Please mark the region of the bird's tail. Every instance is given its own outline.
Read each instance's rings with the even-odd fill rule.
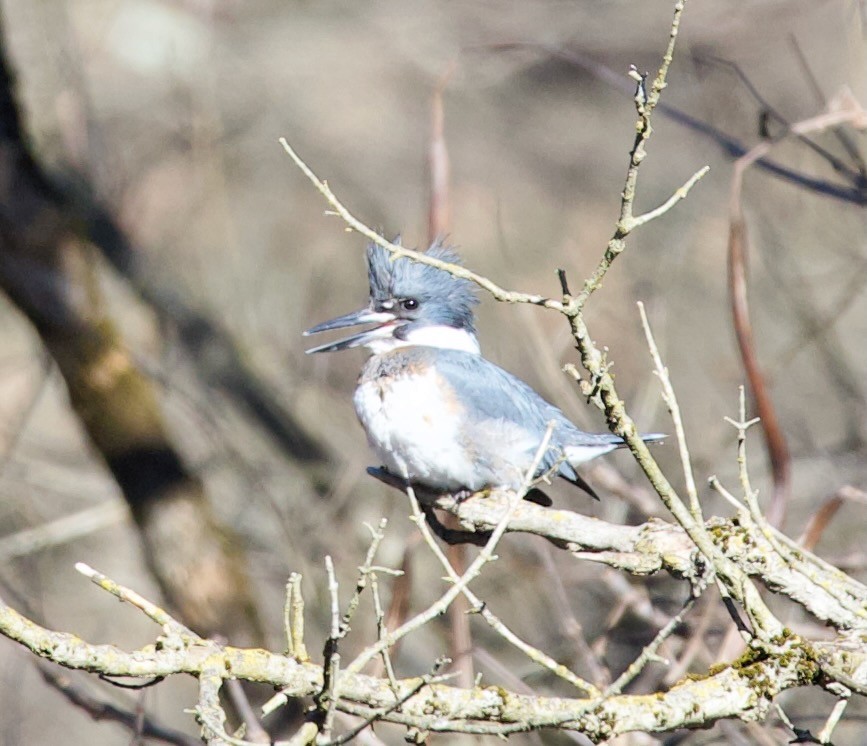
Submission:
[[[564,450],[567,461],[573,466],[577,466],[599,456],[626,445],[625,441],[618,436],[604,434],[594,435],[592,441],[571,444],[566,446]],[[659,433],[641,435],[644,441],[649,443],[663,441],[668,435]]]
[[[594,458],[626,445],[622,438],[607,434],[590,435],[582,432],[580,442],[565,446],[563,450],[567,462],[560,464],[559,475],[584,490],[595,499],[600,499],[591,486],[576,472],[576,467]],[[659,442],[668,436],[658,433],[642,435],[642,439],[646,442]]]
[[[643,441],[649,443],[657,443],[663,441],[669,437],[667,434],[659,433],[654,433],[650,434],[645,434],[641,436]]]

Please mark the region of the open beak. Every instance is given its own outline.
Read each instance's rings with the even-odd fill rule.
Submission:
[[[317,325],[305,331],[303,335],[308,336],[322,332],[354,326],[361,324],[377,324],[373,328],[336,341],[306,350],[306,354],[337,351],[362,346],[373,340],[392,336],[397,316],[391,313],[374,311],[367,308],[361,310],[349,313]]]

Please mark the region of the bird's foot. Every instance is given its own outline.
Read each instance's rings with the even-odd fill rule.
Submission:
[[[452,493],[452,497],[456,503],[460,504],[473,497],[489,497],[493,490],[489,487],[486,487],[479,490],[475,490],[465,489]]]

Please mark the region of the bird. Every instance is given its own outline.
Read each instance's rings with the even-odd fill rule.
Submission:
[[[354,396],[354,407],[370,444],[386,471],[403,481],[441,492],[468,494],[495,489],[526,490],[524,483],[548,430],[552,428],[548,448],[538,461],[533,477],[557,475],[599,498],[576,470],[579,465],[625,445],[624,439],[609,433],[585,433],[526,383],[481,355],[473,311],[478,302],[473,283],[434,266],[398,256],[374,242],[369,244],[366,252],[369,286],[368,306],[306,329],[304,336],[367,324],[373,326],[346,337],[305,350],[309,354],[333,352],[364,346],[372,353],[360,373]],[[457,265],[463,263],[454,249],[436,240],[424,253],[431,258]],[[657,441],[666,436],[654,433],[642,436],[645,441]],[[543,492],[535,501],[550,504]]]

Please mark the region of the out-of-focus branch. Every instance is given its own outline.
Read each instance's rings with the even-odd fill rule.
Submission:
[[[451,224],[450,211],[450,165],[447,145],[444,132],[445,121],[443,95],[456,65],[452,63],[438,81],[431,100],[431,131],[429,147],[428,164],[430,178],[428,220],[428,242],[431,243],[439,237],[445,236],[449,232]]]
[[[126,506],[120,500],[109,500],[75,513],[42,524],[0,537],[0,562],[6,562],[12,558],[19,557],[80,538],[98,530],[121,524],[128,519],[129,514]]]
[[[728,253],[729,287],[735,333],[750,390],[764,434],[773,476],[773,491],[767,514],[771,525],[782,526],[790,493],[791,471],[791,460],[786,438],[778,419],[765,378],[760,369],[750,318],[747,296],[747,270],[748,230],[743,212],[741,195],[744,176],[751,166],[766,155],[778,143],[787,138],[781,138],[775,141],[763,141],[737,160],[733,170],[729,207],[730,219]],[[786,136],[797,137],[846,123],[862,127],[867,126],[867,113],[850,95],[834,102],[832,110],[792,126]]]
[[[684,605],[683,609],[677,614],[657,633],[652,641],[645,646],[641,653],[619,677],[606,689],[605,694],[609,695],[621,693],[627,685],[637,677],[648,663],[655,658],[660,647],[676,630],[682,623],[685,616],[691,609],[698,599],[697,595],[690,597]]]
[[[860,172],[852,172],[847,184],[837,183],[801,172],[769,158],[766,153],[755,162],[756,168],[808,191],[860,206],[867,205],[867,184]],[[631,95],[634,90],[621,74],[589,55],[578,50],[531,42],[505,42],[465,48],[465,51],[494,51],[533,50],[575,66],[624,93]],[[661,101],[657,108],[659,114],[690,130],[707,138],[717,145],[724,155],[734,160],[740,158],[750,151],[750,146],[725,132],[713,124],[702,120],[682,109]]]
[[[111,721],[116,722],[146,738],[177,746],[195,746],[202,744],[200,740],[168,727],[146,715],[140,720],[138,713],[118,706],[96,696],[82,686],[77,686],[64,671],[47,663],[37,662],[37,668],[45,683],[65,697],[68,702],[82,710],[95,721]]]
[[[830,522],[842,506],[845,500],[867,504],[867,492],[850,485],[846,485],[840,488],[835,494],[823,501],[818,510],[811,516],[803,533],[799,539],[799,543],[807,550],[812,551],[815,547]]]
[[[429,176],[430,180],[428,214],[428,244],[432,244],[449,233],[451,227],[450,170],[449,154],[445,134],[444,93],[455,67],[453,62],[438,81],[431,97],[431,128],[428,159]],[[469,607],[466,597],[462,593],[449,608],[450,648],[451,667],[458,673],[458,685],[470,688],[474,682],[473,643],[469,619]],[[446,551],[452,566],[460,576],[467,568],[466,547],[460,544],[450,544]],[[456,530],[457,525],[449,527]]]
[[[856,145],[848,134],[837,125],[833,130],[833,134],[846,152],[851,164],[845,161],[829,150],[802,133],[796,135],[797,140],[815,153],[848,182],[863,187],[867,178],[867,169]],[[694,56],[695,62],[716,64],[731,69],[760,108],[763,122],[773,119],[785,132],[790,129],[791,123],[758,89],[738,63],[711,54],[700,53]],[[806,82],[812,89],[818,106],[825,108],[828,102],[800,46],[792,35],[789,40],[793,51],[796,55]],[[764,137],[770,136],[762,126]]]
[[[120,487],[142,535],[146,557],[168,599],[189,624],[204,633],[223,632],[244,639],[260,639],[261,631],[239,541],[214,516],[199,478],[189,471],[170,441],[152,382],[137,368],[102,300],[94,248],[82,237],[80,221],[70,202],[51,184],[29,148],[18,113],[12,74],[0,37],[0,173],[5,175],[0,181],[0,286],[31,322],[63,375],[72,408]]]
[[[736,163],[733,180],[728,249],[728,268],[729,290],[734,329],[746,377],[764,434],[773,476],[773,492],[767,512],[770,523],[778,527],[783,525],[790,493],[791,469],[791,460],[786,437],[779,423],[766,380],[759,365],[747,298],[747,230],[740,203],[741,171]]]
[[[310,468],[323,465],[328,456],[327,450],[281,402],[278,397],[245,359],[245,355],[218,321],[190,305],[182,291],[168,286],[164,278],[157,281],[147,270],[138,251],[116,221],[115,217],[88,192],[78,191],[71,195],[70,207],[79,219],[87,238],[128,282],[167,328],[172,329],[202,381],[208,386],[221,390],[278,443],[288,457]]]
[[[855,369],[851,346],[837,327],[837,323],[858,301],[867,286],[867,259],[862,259],[852,266],[848,277],[841,278],[842,284],[828,307],[820,309],[809,282],[810,273],[800,272],[794,265],[794,258],[786,247],[778,247],[772,244],[762,248],[773,251],[764,264],[779,292],[800,328],[787,347],[768,364],[768,368],[781,371],[796,365],[795,359],[798,354],[812,346],[820,356],[827,376],[825,389],[843,404],[841,427],[845,433],[844,437],[854,451],[861,448],[867,440],[867,392],[862,391],[862,375]],[[819,290],[824,306],[828,289],[824,286]]]

